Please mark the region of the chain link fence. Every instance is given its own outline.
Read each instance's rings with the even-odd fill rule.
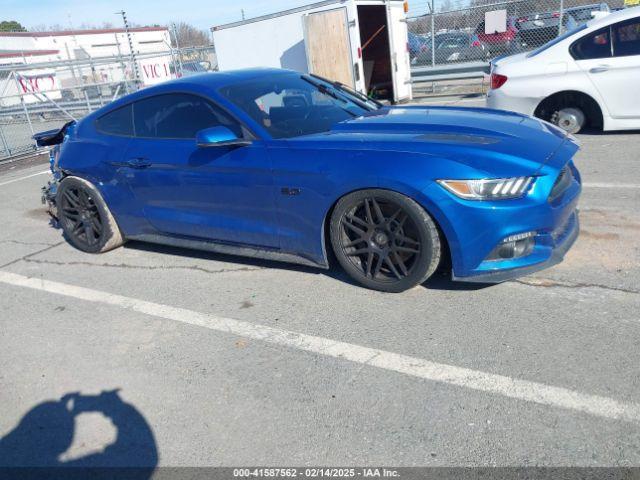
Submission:
[[[533,50],[565,32],[587,22],[600,11],[606,12],[624,8],[624,0],[608,0],[602,3],[591,0],[433,0],[411,2],[408,23],[409,36],[408,43],[414,72],[436,67],[442,72],[448,66],[455,68],[463,64],[487,66],[489,60],[498,56]]]
[[[0,65],[0,162],[35,151],[36,147],[32,138],[34,133],[58,128],[70,120],[77,120],[112,101],[124,95],[167,80],[217,69],[213,47],[191,47],[136,55],[134,60],[128,55],[94,58],[84,58],[67,61],[19,63]]]

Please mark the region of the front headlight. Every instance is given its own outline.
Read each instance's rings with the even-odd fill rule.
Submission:
[[[461,198],[471,200],[496,200],[520,198],[526,194],[533,181],[534,177],[515,177],[513,178],[491,179],[469,180],[438,180],[439,184],[452,193]]]

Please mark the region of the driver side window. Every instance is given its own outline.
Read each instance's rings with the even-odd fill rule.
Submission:
[[[290,127],[289,122],[305,118],[308,114],[311,106],[322,104],[313,94],[293,89],[284,89],[279,92],[270,92],[255,99],[255,103],[257,107],[263,115],[262,123],[264,127],[269,128],[286,130]]]
[[[209,102],[203,98],[195,95],[177,93],[173,94],[163,94],[143,99],[133,103],[135,136],[139,138],[184,139],[195,139],[197,132],[210,127],[225,126],[241,137],[243,132],[238,124],[216,108]]]
[[[640,19],[636,18],[631,20],[630,20],[613,25],[612,29],[614,42],[613,43],[615,57],[624,56],[640,55]]]

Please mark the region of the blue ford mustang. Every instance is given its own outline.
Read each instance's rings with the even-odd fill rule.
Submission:
[[[79,121],[35,136],[39,145],[55,145],[51,154],[54,180],[44,192],[70,243],[84,252],[105,252],[131,239],[329,267],[328,256],[331,250],[344,270],[359,283],[373,289],[399,292],[425,281],[440,264],[450,267],[455,281],[498,282],[545,268],[560,261],[578,235],[577,203],[581,187],[579,174],[571,160],[578,148],[574,139],[546,122],[506,111],[453,107],[383,106],[337,83],[286,70],[256,69],[194,76],[151,87],[119,99]]]

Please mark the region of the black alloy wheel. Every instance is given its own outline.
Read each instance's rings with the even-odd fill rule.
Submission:
[[[103,233],[103,222],[96,204],[90,193],[83,188],[79,186],[65,189],[62,195],[59,210],[59,214],[64,220],[68,227],[67,230],[70,236],[78,243],[83,245],[89,249],[98,244]]]
[[[331,219],[331,239],[335,255],[348,274],[360,283],[370,288],[391,292],[400,292],[421,283],[433,273],[438,264],[440,256],[440,244],[436,226],[427,213],[413,200],[394,192],[383,190],[363,190],[344,197],[337,205]]]
[[[77,248],[88,253],[95,253],[104,252],[121,245],[123,241],[120,231],[112,215],[97,189],[87,181],[76,177],[67,177],[60,183],[57,193],[56,200],[59,222],[69,242]]]

